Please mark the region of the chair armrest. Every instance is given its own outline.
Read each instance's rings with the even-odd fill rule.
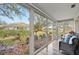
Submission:
[[[75,49],[75,45],[73,45],[66,43],[62,41],[60,41],[59,44],[59,50],[74,50]]]

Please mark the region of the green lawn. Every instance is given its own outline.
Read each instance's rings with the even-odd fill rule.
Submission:
[[[3,40],[4,38],[6,35],[11,36],[16,36],[19,32],[21,38],[23,36],[24,37],[25,35],[25,38],[28,34],[29,36],[29,31],[25,30],[0,30],[0,37],[3,38],[1,41],[0,39],[0,43],[2,43],[4,45],[9,46],[7,45],[12,45],[19,40],[14,39],[16,40],[9,39],[7,40]],[[22,41],[22,38],[21,39]]]
[[[0,43],[6,46],[9,46],[14,44],[16,42],[14,41],[10,39],[11,40],[0,40]]]

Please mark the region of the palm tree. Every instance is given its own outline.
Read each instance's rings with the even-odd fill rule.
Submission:
[[[50,21],[45,18],[41,16],[39,18],[36,14],[37,18],[35,21],[34,28],[35,31],[41,31],[47,27],[49,27],[51,25],[51,21]]]

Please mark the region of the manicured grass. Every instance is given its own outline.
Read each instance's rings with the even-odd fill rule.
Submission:
[[[3,42],[1,43],[5,45],[9,46],[7,45],[12,45],[16,42],[18,41],[16,39],[12,40],[14,39],[2,40],[5,39],[5,37],[6,35],[11,36],[16,36],[19,32],[21,41],[25,42],[23,41],[27,42],[25,41],[27,37],[28,35],[29,37],[29,32],[31,31],[25,30],[6,30],[2,29],[4,30],[0,30],[0,37],[3,38],[1,41],[0,39],[0,42]],[[38,31],[36,35],[39,37],[40,35],[44,36],[42,35],[46,33],[42,31]],[[50,30],[49,32],[51,32]]]
[[[29,36],[29,31],[25,30],[0,30],[0,37],[3,38],[1,41],[0,39],[0,43],[2,43],[2,44],[7,46],[12,45],[19,40],[13,39],[15,40],[10,39],[4,40],[2,40],[6,38],[5,37],[6,35],[11,36],[17,36],[15,35],[20,34],[20,36],[21,38],[22,36],[21,41],[26,38],[27,37],[28,34]],[[25,38],[24,38],[24,37],[25,37]]]
[[[19,33],[21,35],[28,35],[29,33],[29,31],[25,30],[0,30],[0,37],[3,37],[7,35],[15,36],[16,35]]]

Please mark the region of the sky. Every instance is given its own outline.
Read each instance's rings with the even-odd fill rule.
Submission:
[[[11,19],[5,16],[0,16],[0,20],[3,21],[4,21],[9,24],[11,23],[20,22],[29,23],[29,11],[26,9],[22,10],[21,10],[24,15],[20,17],[16,16],[14,16],[14,19]]]
[[[20,22],[29,23],[29,15],[27,13],[27,17],[23,16],[21,17],[23,18],[15,17],[13,18],[15,19],[11,19],[7,17],[3,17],[5,16],[1,17],[0,16],[0,20],[3,21],[4,21],[9,24],[12,23]]]

